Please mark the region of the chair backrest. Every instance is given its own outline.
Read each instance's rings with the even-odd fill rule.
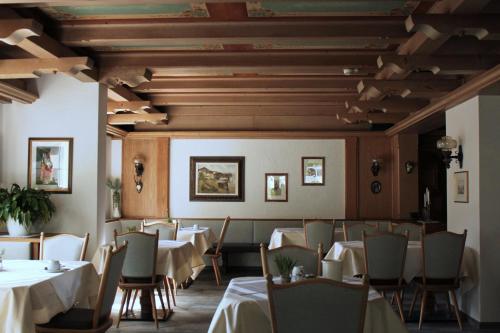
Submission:
[[[306,246],[311,249],[317,249],[319,244],[321,243],[325,251],[327,251],[333,246],[335,233],[335,229],[336,225],[334,220],[305,220],[304,218],[303,223],[304,229],[306,242]]]
[[[458,283],[467,233],[465,229],[463,235],[445,231],[424,235],[422,235],[423,279],[424,283],[426,283],[426,279],[453,279],[457,283]]]
[[[304,266],[304,270],[306,274],[314,274],[318,276],[321,275],[321,262],[323,249],[322,249],[321,243],[316,250],[296,245],[287,245],[269,250],[267,248],[264,244],[261,244],[261,259],[263,272],[263,276],[270,274],[274,276],[279,276],[280,274],[277,266],[275,262],[275,258],[280,255],[284,257],[288,257],[295,261],[297,266]]]
[[[224,240],[226,234],[231,220],[229,216],[227,216],[224,221],[221,231],[220,235],[215,252],[215,254],[219,254],[222,248],[222,247]]]
[[[46,237],[43,231],[40,236],[40,254],[39,256],[40,260],[55,260],[78,261],[84,261],[89,239],[89,233],[85,233],[84,238],[69,234],[61,234],[49,237]]]
[[[408,240],[411,241],[419,241],[421,240],[421,236],[423,232],[423,228],[421,225],[414,223],[406,222],[402,222],[404,223],[390,224],[389,223],[390,232],[392,232],[396,234],[403,234],[408,231]]]
[[[380,233],[369,235],[363,234],[365,271],[370,279],[387,280],[396,280],[400,286],[403,281],[403,274],[408,242],[406,234],[405,235],[390,233]]]
[[[111,314],[112,308],[116,294],[123,266],[127,251],[127,244],[125,244],[112,251],[111,246],[110,246],[105,259],[104,268],[99,289],[97,302],[94,313],[93,322],[93,328],[96,328],[105,321],[109,319]]]
[[[343,226],[344,236],[344,240],[347,241],[362,241],[362,237],[364,231],[367,234],[372,234],[377,232],[378,230],[376,226],[370,225],[363,223],[344,223]]]
[[[127,241],[128,247],[122,271],[122,277],[127,278],[142,278],[151,277],[153,283],[156,276],[156,264],[158,245],[159,232],[152,234],[141,232],[130,232],[119,235],[115,232],[115,244],[121,244]]]
[[[359,333],[363,332],[368,293],[368,284],[357,285],[344,283],[322,278],[311,279],[285,284],[274,284],[271,275],[267,275],[267,286],[273,333],[299,333],[308,332],[321,333],[325,332]]]
[[[177,235],[179,224],[175,220],[172,222],[157,220],[151,221],[143,220],[141,223],[141,231],[146,233],[155,234],[158,229],[159,235],[159,240],[177,240]]]

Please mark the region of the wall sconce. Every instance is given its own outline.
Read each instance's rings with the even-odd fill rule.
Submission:
[[[463,166],[463,155],[462,146],[457,144],[456,140],[449,136],[444,136],[439,140],[438,140],[436,144],[437,148],[441,151],[443,157],[443,161],[448,169],[452,160],[452,159],[456,159],[459,163],[459,167],[462,168]],[[457,155],[452,155],[452,150],[457,148],[458,145],[458,150]]]
[[[405,169],[407,174],[411,174],[413,171],[416,165],[416,163],[412,161],[406,161],[405,164]]]
[[[140,157],[136,157],[134,160],[135,173],[134,174],[134,180],[136,187],[136,191],[140,194],[143,188],[142,176],[144,172],[144,166],[143,161]]]
[[[371,173],[372,171],[373,176],[378,176],[379,173],[381,168],[381,160],[377,159],[373,159],[372,162],[371,169]]]

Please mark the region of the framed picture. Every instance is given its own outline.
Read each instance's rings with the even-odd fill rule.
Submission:
[[[302,157],[302,185],[325,185],[325,177],[324,173],[325,165],[325,157]]]
[[[198,157],[190,157],[190,201],[244,201],[244,187],[245,183],[244,178],[244,167],[245,157]]]
[[[288,202],[288,173],[265,173],[265,202]]]
[[[464,203],[468,203],[469,201],[469,188],[468,175],[468,171],[463,171],[459,172],[455,172],[454,175],[454,202]]]
[[[73,142],[73,138],[29,138],[28,175],[28,186],[32,188],[41,189],[51,193],[63,193],[68,194],[72,192],[72,176]]]

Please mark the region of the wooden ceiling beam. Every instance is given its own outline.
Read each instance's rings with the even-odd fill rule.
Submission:
[[[407,77],[412,73],[417,72],[430,72],[441,75],[467,75],[476,74],[494,66],[500,61],[500,56],[475,56],[471,55],[453,56],[437,56],[415,55],[409,56],[387,55],[380,55],[377,60],[377,65],[380,69],[375,76],[376,79],[403,79]]]
[[[406,80],[402,81],[394,80],[363,80],[358,83],[357,88],[362,100],[367,100],[376,99],[385,96],[399,96],[405,98],[409,96],[420,98],[429,98],[429,99],[441,96],[458,87],[462,83],[455,80],[442,80],[422,81]]]
[[[2,42],[11,45],[16,45],[21,42],[28,37],[39,36],[43,33],[43,26],[35,20],[31,19],[0,19],[0,42]]]
[[[401,113],[393,113],[389,114],[381,113],[358,113],[356,114],[338,114],[337,117],[338,119],[343,121],[348,124],[355,124],[359,122],[367,122],[372,124],[385,123],[392,124],[400,121],[407,117],[407,114]]]
[[[25,104],[30,104],[37,100],[39,96],[35,93],[30,91],[26,82],[19,80],[8,80],[6,81],[0,81],[0,97],[4,97],[2,98],[15,101]]]
[[[8,104],[12,103],[12,100],[6,97],[2,96],[0,96],[0,104]]]
[[[168,115],[171,119],[178,116],[247,116],[332,116],[346,111],[342,105],[332,106],[311,105],[305,106],[294,106],[288,105],[284,106],[276,105],[265,105],[247,106],[243,105],[236,108],[231,105],[196,106],[174,105],[167,108]]]
[[[139,114],[149,113],[149,109],[153,106],[150,101],[134,101],[118,102],[114,102],[108,101],[107,106],[107,114],[115,114],[118,112],[130,112],[134,113]]]
[[[319,93],[238,93],[214,94],[152,94],[147,98],[155,105],[236,105],[327,105],[343,105],[346,99],[356,98],[359,95],[355,92],[351,94]]]
[[[112,53],[106,53],[100,54],[100,61],[101,77],[119,77],[122,71],[126,77],[129,72],[143,74],[148,67],[155,76],[230,76],[236,74],[269,75],[279,74],[302,75],[342,75],[345,68],[356,69],[358,76],[376,72],[376,56],[370,55],[363,55],[353,52],[305,51],[291,51],[289,52],[195,52],[191,53],[179,52],[129,52],[120,54]]]
[[[46,59],[8,59],[0,60],[0,79],[38,78],[42,74],[59,72],[68,73],[74,75],[84,70],[93,69],[93,61],[87,57],[68,57],[70,58]]]
[[[267,77],[263,78],[259,77],[222,77],[218,78],[175,78],[156,80],[144,83],[134,89],[135,92],[146,93],[212,93],[235,92],[341,92],[354,91],[356,88],[356,81],[349,79],[344,79],[350,77],[337,77],[333,78],[325,77]]]
[[[156,113],[154,114],[112,114],[107,116],[109,126],[110,125],[134,125],[138,123],[145,122],[155,124],[167,123],[168,119],[167,114],[163,113]]]
[[[428,104],[428,100],[424,99],[404,98],[391,98],[381,101],[367,101],[351,100],[345,102],[345,106],[348,113],[367,113],[375,111],[387,113],[411,113],[417,111],[423,107]]]
[[[130,87],[135,87],[143,83],[151,81],[153,75],[151,71],[147,68],[141,67],[112,67],[110,68],[101,69],[100,76],[100,81],[112,87],[124,85],[124,84]]]
[[[108,99],[109,99],[114,102],[145,102],[147,103],[149,101],[145,101],[127,88],[123,86],[116,86],[114,87],[108,87]],[[151,105],[148,110],[150,114],[151,113],[158,113],[159,111]]]
[[[107,21],[100,24],[87,25],[83,27],[72,25],[63,26],[60,36],[61,43],[69,46],[80,47],[116,46],[122,45],[133,46],[157,45],[165,42],[171,45],[202,44],[242,44],[265,43],[276,41],[303,39],[326,42],[340,40],[382,41],[389,43],[400,43],[411,36],[405,29],[403,20],[397,16],[373,16],[355,17],[339,16],[321,20],[299,20],[287,21],[270,19],[258,21],[227,21],[195,22],[152,22],[148,24],[121,23],[117,25]]]

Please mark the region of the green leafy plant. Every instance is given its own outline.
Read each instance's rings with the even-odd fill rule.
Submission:
[[[295,261],[291,258],[287,256],[283,256],[278,254],[274,259],[274,261],[277,267],[279,272],[282,277],[289,277],[292,271],[294,266],[296,265],[297,261]]]
[[[50,194],[43,190],[38,190],[24,187],[22,188],[17,184],[13,184],[9,190],[5,189],[0,189],[0,219],[7,221],[9,217],[17,221],[21,225],[29,229],[34,223],[41,223],[45,224],[49,222],[56,210],[55,206],[50,199]]]
[[[112,179],[108,179],[106,185],[113,193],[113,207],[118,207],[120,206],[121,198],[121,183],[119,178],[117,178],[113,181]]]

